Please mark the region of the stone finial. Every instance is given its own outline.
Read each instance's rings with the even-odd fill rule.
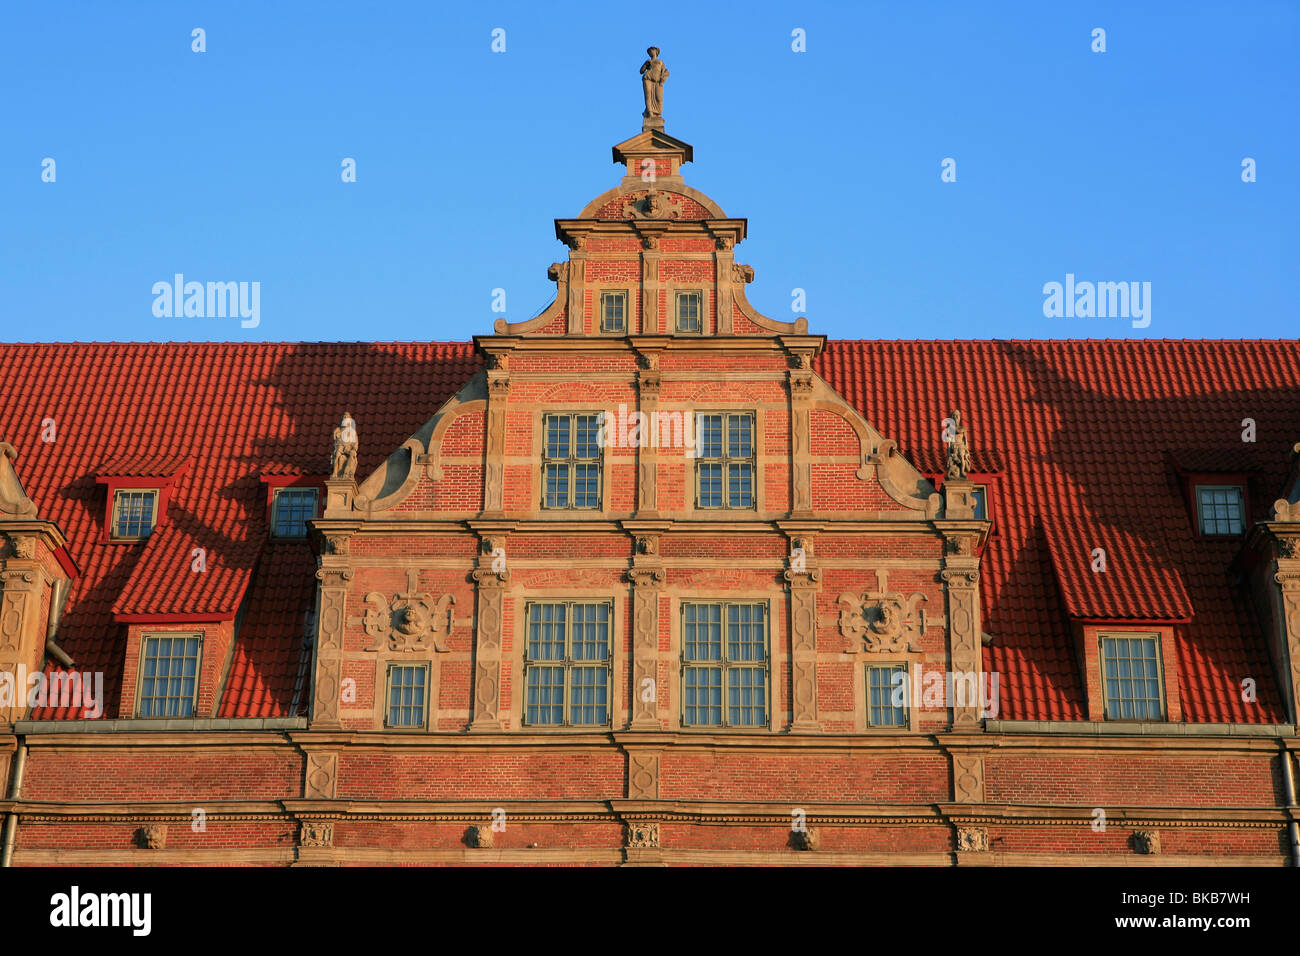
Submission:
[[[948,479],[965,479],[970,471],[971,461],[968,431],[963,423],[960,410],[953,410],[951,418],[952,429],[947,444],[947,466],[946,471]]]
[[[647,50],[649,57],[640,68],[642,79],[645,108],[643,115],[643,131],[653,128],[662,129],[664,124],[663,117],[663,86],[670,73],[659,57],[660,49],[651,45]]]
[[[1276,522],[1285,522],[1300,521],[1300,502],[1292,503],[1284,499],[1279,499],[1274,502],[1273,510],[1274,511],[1272,520]]]
[[[11,517],[33,519],[37,517],[37,508],[34,502],[26,496],[13,465],[17,458],[16,448],[6,442],[0,442],[0,515]]]
[[[339,426],[334,429],[331,469],[331,477],[351,480],[355,478],[357,463],[358,439],[355,421],[346,410]]]

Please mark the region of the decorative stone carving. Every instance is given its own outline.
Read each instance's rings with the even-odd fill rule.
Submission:
[[[730,251],[734,249],[735,241],[734,236],[720,236],[715,238],[715,244],[717,249],[723,251]]]
[[[653,555],[657,553],[658,549],[658,541],[656,537],[650,536],[639,536],[636,540],[637,553],[648,555]]]
[[[658,119],[657,127],[662,128],[663,98],[663,88],[669,73],[663,61],[658,59],[660,51],[658,47],[652,46],[647,49],[649,58],[641,65],[640,72],[642,79],[645,108],[643,115],[647,120]]]
[[[37,517],[38,511],[37,506],[24,492],[14,468],[18,455],[14,446],[6,442],[0,442],[0,515],[12,518],[22,518],[33,519]]]
[[[500,682],[504,592],[510,576],[509,570],[493,571],[487,568],[477,568],[470,573],[477,586],[477,606],[473,717],[470,729],[474,731],[494,731],[500,729]]]
[[[12,536],[11,540],[13,544],[14,556],[20,559],[34,559],[36,555],[37,538],[28,536]]]
[[[967,535],[957,535],[947,538],[948,548],[950,553],[962,556],[971,556],[973,553],[973,545],[974,537]]]
[[[838,622],[841,634],[850,640],[849,654],[862,650],[870,653],[901,652],[918,649],[911,642],[919,640],[930,623],[924,608],[918,607],[928,599],[922,592],[914,592],[908,596],[888,590],[888,571],[877,570],[878,591],[859,593],[843,592],[838,599],[841,609]]]
[[[335,799],[336,790],[338,755],[334,753],[309,753],[307,756],[305,778],[305,799]]]
[[[333,824],[314,821],[304,821],[300,823],[299,838],[299,847],[332,847],[333,839]]]
[[[1276,522],[1300,522],[1300,502],[1291,503],[1284,499],[1279,499],[1274,502],[1272,520]]]
[[[668,220],[681,218],[681,197],[676,194],[665,194],[651,188],[643,197],[634,198],[623,207],[624,219]],[[643,236],[643,246],[648,249],[657,249],[659,237],[652,232]]]
[[[821,847],[821,836],[819,828],[805,827],[805,829],[791,830],[790,843],[794,849],[801,851],[815,851]]]
[[[568,262],[554,262],[548,268],[547,274],[549,279],[558,283],[568,280],[569,266]]]
[[[566,243],[570,248],[571,250],[578,251],[584,249],[585,245],[585,237],[583,236],[575,235],[567,237]]]
[[[370,592],[364,597],[368,606],[364,619],[365,632],[376,642],[367,651],[387,650],[402,652],[417,652],[429,649],[444,653],[449,651],[444,642],[454,628],[454,595],[447,593],[435,601],[432,596],[418,592],[418,570],[407,569],[407,591],[397,593],[390,602],[379,592]]]
[[[984,761],[982,756],[970,754],[953,754],[953,775],[955,800],[960,803],[981,803],[985,802]]]
[[[470,848],[483,849],[494,847],[494,833],[490,824],[477,824],[469,826],[466,832],[466,842]]]
[[[331,469],[331,478],[355,479],[357,464],[358,440],[355,420],[345,411],[340,425],[334,429]]]
[[[324,537],[324,542],[323,553],[341,556],[346,556],[350,554],[350,540],[349,536],[343,535],[333,535]]]
[[[165,848],[167,829],[166,825],[151,824],[142,826],[136,830],[135,837],[136,846],[142,849],[156,850]]]
[[[628,799],[659,799],[659,754],[631,753],[629,757],[628,770]]]
[[[625,847],[630,848],[660,848],[660,843],[659,823],[628,823],[625,836]]]
[[[957,827],[957,852],[969,853],[974,852],[987,852],[989,848],[989,839],[987,829],[978,827]]]
[[[953,428],[947,447],[947,478],[952,479],[965,479],[970,471],[971,463],[968,430],[962,422],[960,410],[953,410],[952,417]]]
[[[1284,558],[1291,559],[1300,558],[1300,538],[1279,538],[1278,545],[1279,556]]]
[[[1155,855],[1161,853],[1160,835],[1158,831],[1152,830],[1139,830],[1132,833],[1132,844],[1134,851],[1140,854]]]
[[[752,283],[755,278],[755,271],[751,266],[735,263],[732,264],[732,274],[734,282],[743,283]]]

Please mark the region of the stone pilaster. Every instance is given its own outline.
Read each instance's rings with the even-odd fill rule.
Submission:
[[[637,538],[637,554],[628,576],[633,586],[633,604],[632,701],[630,730],[660,730],[661,726],[658,712],[659,682],[659,602],[666,574],[658,558],[658,537],[646,535]]]
[[[310,725],[312,729],[341,729],[340,708],[342,689],[342,669],[347,597],[353,575],[346,545],[342,545],[343,553],[322,554],[316,576],[319,582],[319,611],[314,652],[314,687]]]
[[[566,304],[567,324],[567,332],[571,335],[582,335],[585,331],[585,269],[587,254],[584,250],[585,242],[581,239],[575,239],[569,259],[567,274],[567,300]]]
[[[716,247],[715,260],[716,331],[720,335],[729,335],[733,333],[733,288],[735,264],[734,259],[734,241],[729,237],[720,237],[715,240]]]
[[[1279,538],[1274,582],[1280,587],[1280,628],[1287,657],[1286,679],[1292,707],[1291,720],[1300,722],[1300,522],[1295,522],[1296,537]]]
[[[504,618],[504,595],[509,576],[509,570],[495,571],[479,567],[471,573],[476,584],[477,604],[475,633],[473,714],[469,730],[474,732],[495,731],[502,729],[500,710],[500,693],[502,638]]]
[[[811,440],[810,417],[813,388],[813,373],[811,369],[811,353],[800,353],[795,358],[795,367],[789,371],[791,445],[792,501],[791,516],[811,517],[812,512],[811,481]]]
[[[659,272],[660,254],[657,249],[645,248],[641,254],[641,323],[639,331],[644,335],[649,334],[672,333],[672,328],[665,329],[661,326],[659,314]]]
[[[821,571],[814,563],[811,551],[811,539],[797,538],[792,540],[792,556],[784,576],[789,585],[792,688],[792,719],[791,730],[795,732],[820,732],[821,726],[818,717],[817,684],[817,596],[820,589]]]
[[[950,554],[945,559],[941,576],[946,586],[950,670],[957,675],[976,674],[975,700],[952,701],[953,731],[977,731],[981,729],[981,689],[985,686],[982,665],[980,610],[978,585],[979,573],[979,559],[972,554]]]
[[[43,599],[55,582],[57,567],[51,554],[66,543],[57,527],[50,522],[37,520],[0,521],[0,667],[0,674],[10,674],[4,681],[12,688],[13,698],[11,706],[0,706],[0,721],[22,719],[26,711],[27,692],[26,677],[41,670],[45,656],[48,616],[43,610]]]
[[[506,411],[510,388],[508,373],[508,354],[498,353],[490,356],[487,374],[488,398],[484,498],[484,517],[501,517],[504,513],[504,465],[507,422]]]
[[[636,514],[637,518],[652,518],[657,516],[657,492],[656,483],[658,464],[658,436],[652,436],[651,440],[641,445],[637,450],[638,468]],[[641,361],[642,367],[638,372],[639,410],[645,414],[646,428],[653,428],[659,401],[661,386],[658,352],[650,352],[643,355]]]

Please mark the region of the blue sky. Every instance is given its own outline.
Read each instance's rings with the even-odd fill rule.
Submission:
[[[506,289],[506,318],[520,320],[540,312],[555,295],[545,268],[566,255],[552,228],[619,180],[609,147],[640,131],[639,65],[653,42],[672,73],[665,89],[666,130],[696,148],[684,177],[750,226],[736,257],[757,270],[748,297],[769,316],[791,318],[792,289],[805,289],[810,331],[841,338],[1292,337],[1300,333],[1294,260],[1299,218],[1300,6],[1293,1],[1104,3],[900,3],[690,4],[669,8],[563,3],[6,3],[0,11],[0,87],[6,91],[0,153],[0,326],[7,341],[168,340],[458,340],[492,331],[492,289]],[[155,318],[152,286],[181,272],[187,280],[260,282],[260,325],[246,330],[237,318]],[[1079,281],[1151,282],[1150,326],[1137,330],[1123,317],[1045,317],[1043,285],[1070,273]],[[356,159],[357,182],[341,182],[343,158]],[[1243,158],[1256,160],[1257,182],[1241,182]],[[941,182],[943,159],[955,159],[957,182]],[[206,53],[191,51],[193,28],[206,31]],[[1106,30],[1106,53],[1091,51],[1096,27]],[[505,29],[505,53],[491,51],[493,29]],[[794,29],[806,31],[806,52],[791,51]],[[55,159],[55,182],[41,181],[44,158]]]

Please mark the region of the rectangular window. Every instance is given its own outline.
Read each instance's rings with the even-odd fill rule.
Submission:
[[[142,662],[140,674],[138,717],[189,718],[194,716],[198,685],[198,671],[201,649],[200,635],[183,634],[171,636],[145,636],[143,641]]]
[[[527,609],[527,643],[525,657],[525,723],[530,726],[605,726],[609,724],[609,642],[611,605],[599,603],[555,602],[528,604]]]
[[[156,505],[158,492],[154,490],[117,490],[114,495],[111,537],[115,538],[130,539],[144,538],[150,535],[156,522]]]
[[[1205,535],[1230,536],[1242,534],[1244,525],[1244,501],[1241,487],[1233,484],[1228,486],[1197,486],[1196,493],[1201,533]]]
[[[907,710],[902,704],[906,695],[907,664],[890,664],[886,665],[868,665],[867,670],[867,718],[869,727],[908,727]]]
[[[1101,637],[1101,646],[1105,710],[1106,718],[1114,720],[1161,720],[1164,713],[1159,654],[1156,634]]]
[[[698,291],[676,292],[676,332],[702,332],[702,311],[703,293]]]
[[[394,665],[389,667],[389,701],[387,726],[395,728],[423,728],[426,722],[426,708],[428,665]]]
[[[284,488],[275,490],[273,500],[272,531],[274,538],[296,538],[305,537],[307,533],[307,521],[316,517],[317,489]]]
[[[762,727],[767,725],[767,679],[768,673],[766,605],[750,603],[689,603],[683,605],[683,726],[712,727]],[[727,691],[724,707],[723,688]]]
[[[602,450],[599,446],[600,418],[599,414],[558,414],[545,416],[543,458],[543,507],[549,509],[599,509],[601,497]]]
[[[600,331],[604,333],[627,333],[627,293],[622,291],[613,292],[607,291],[601,293],[600,317],[601,315]]]
[[[972,492],[972,496],[974,508],[974,516],[975,520],[988,520],[988,489],[986,485],[974,485]]]
[[[748,509],[754,507],[754,417],[752,413],[702,413],[696,415],[697,465],[696,505],[700,508]]]

